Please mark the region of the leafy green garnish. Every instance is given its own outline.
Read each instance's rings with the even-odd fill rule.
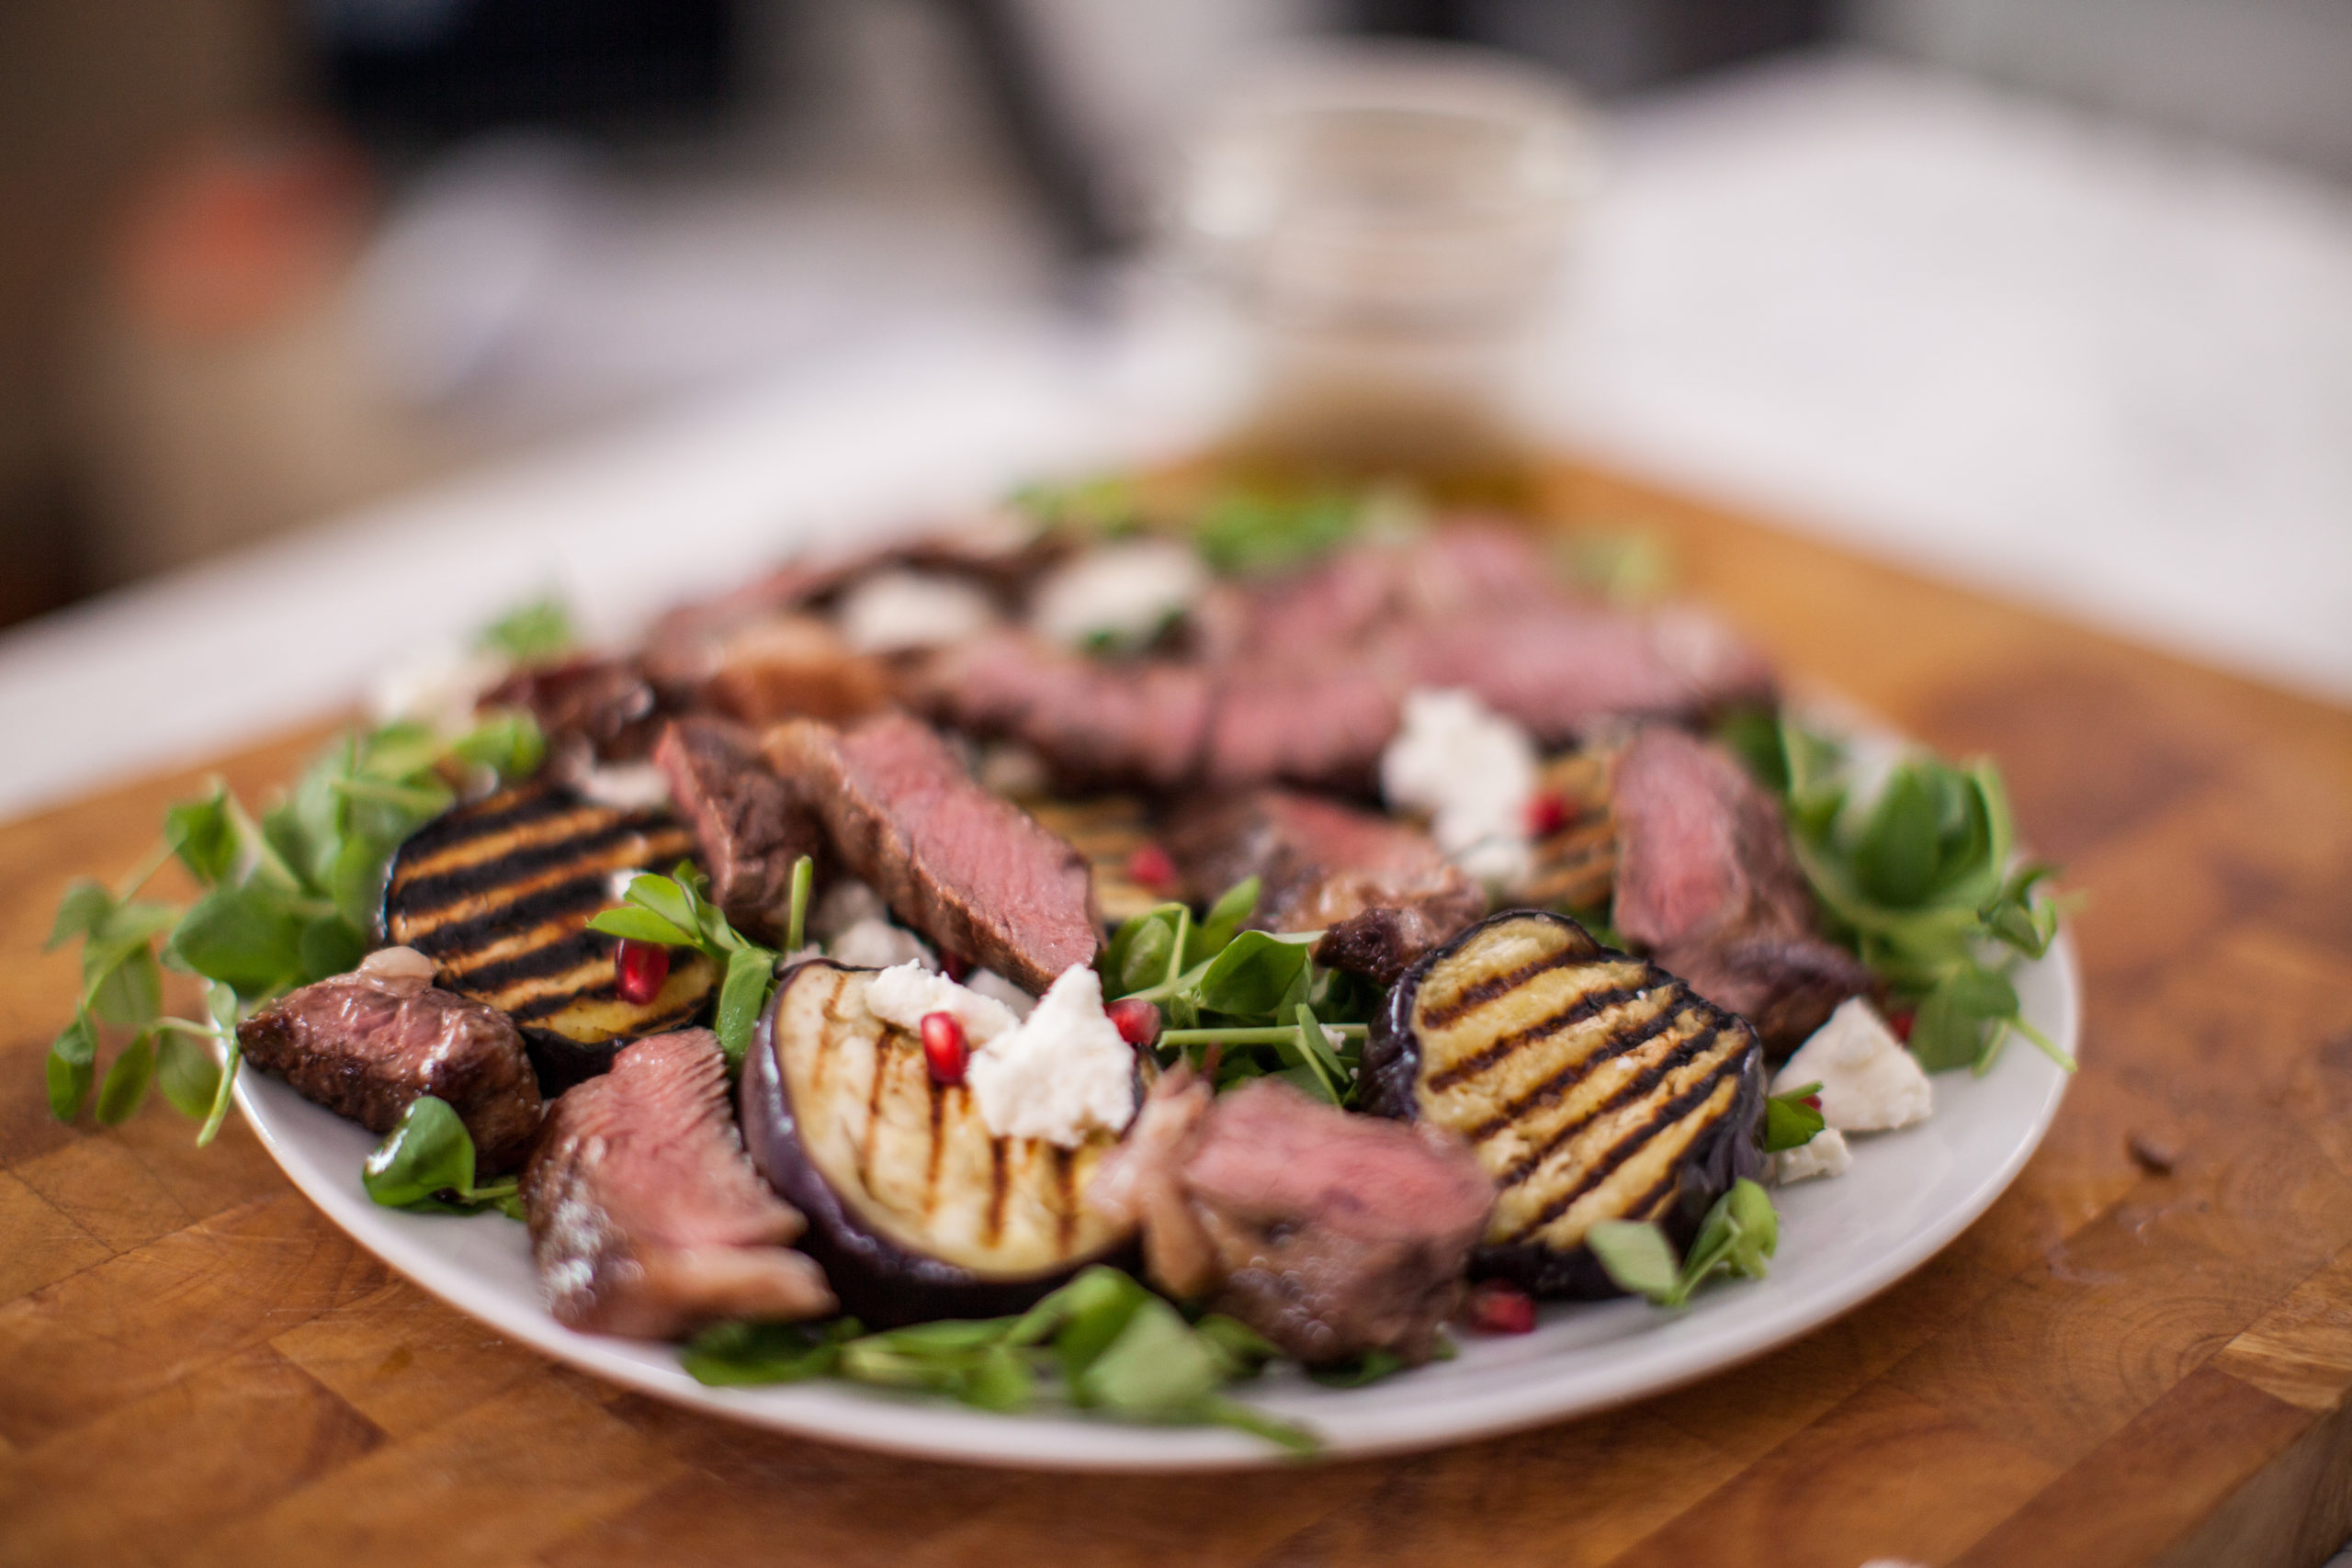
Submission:
[[[85,986],[73,1020],[53,1043],[46,1066],[51,1110],[62,1121],[78,1116],[96,1086],[96,1117],[104,1123],[124,1121],[156,1086],[175,1107],[204,1122],[198,1142],[209,1143],[226,1116],[239,1055],[234,1027],[254,1007],[290,988],[352,969],[366,951],[392,855],[407,836],[455,801],[446,771],[486,765],[510,782],[536,770],[545,747],[529,715],[492,714],[477,729],[452,740],[410,722],[340,736],[310,765],[288,797],[255,819],[222,784],[166,809],[162,845],[119,892],[85,878],[66,890],[48,945],[79,941]],[[206,979],[206,1016],[196,1021],[162,1015],[162,970],[166,965]],[[176,859],[202,891],[186,907],[136,899],[135,894],[170,860]],[[103,1025],[130,1032],[101,1083],[95,1064]]]
[[[492,1207],[522,1218],[517,1179],[510,1179],[478,1187],[475,1181],[477,1154],[470,1135],[455,1109],[435,1096],[421,1095],[408,1106],[391,1132],[363,1165],[363,1186],[377,1204],[413,1212],[469,1214]]]
[[[1825,1128],[1825,1119],[1819,1106],[1806,1102],[1819,1094],[1822,1085],[1816,1081],[1767,1099],[1765,1124],[1765,1147],[1769,1154],[1805,1145]]]
[[[1709,1210],[1687,1254],[1679,1262],[1661,1228],[1647,1222],[1605,1221],[1595,1224],[1587,1234],[1587,1244],[1610,1278],[1622,1289],[1668,1308],[1681,1306],[1699,1287],[1718,1273],[1760,1280],[1777,1246],[1778,1216],[1765,1190],[1752,1179],[1741,1179]]]
[[[707,897],[704,876],[691,863],[681,863],[670,876],[644,873],[632,880],[621,907],[602,911],[590,921],[590,928],[619,938],[701,951],[718,966],[721,977],[714,1030],[731,1067],[740,1065],[753,1030],[772,993],[779,953],[736,932],[723,912]],[[796,862],[792,882],[787,942],[803,932],[814,867],[809,856]]]
[[[477,646],[523,664],[546,662],[564,655],[576,647],[578,640],[569,609],[560,598],[549,592],[505,612],[477,633]]]
[[[2016,865],[2013,821],[2001,775],[1989,761],[1957,766],[1928,755],[1908,756],[1892,768],[1872,801],[1855,801],[1840,746],[1782,717],[1751,712],[1725,721],[1717,733],[1785,803],[1792,848],[1834,930],[1886,985],[1897,1002],[1916,1009],[1908,1046],[1930,1072],[1965,1066],[1986,1071],[2010,1032],[2020,1032],[2068,1071],[2075,1063],[2058,1045],[2023,1018],[2009,971],[2019,958],[2041,958],[2055,938],[2063,904],[2039,889],[2056,871],[2041,862]]]
[[[1133,998],[1154,1002],[1168,1022],[1158,1042],[1164,1066],[1184,1055],[1196,1058],[1212,1043],[1223,1047],[1217,1087],[1251,1076],[1279,1075],[1315,1098],[1344,1106],[1353,1096],[1366,1021],[1378,998],[1351,976],[1313,964],[1310,949],[1320,933],[1274,933],[1240,928],[1254,911],[1260,892],[1260,880],[1252,876],[1221,896],[1198,923],[1184,904],[1168,903],[1127,919],[1096,959],[1106,998]]]
[[[1317,491],[1296,495],[1234,490],[1213,500],[1197,524],[1194,544],[1213,570],[1223,575],[1252,576],[1272,574],[1303,564],[1340,548],[1354,536],[1363,511],[1362,498],[1349,493]]]
[[[705,1331],[685,1346],[681,1363],[699,1382],[712,1385],[787,1382],[829,1376],[881,1386],[926,1391],[991,1411],[1027,1410],[1052,1390],[1069,1404],[1126,1420],[1164,1424],[1223,1424],[1256,1433],[1299,1453],[1313,1452],[1319,1443],[1313,1432],[1237,1404],[1220,1392],[1231,1382],[1253,1376],[1275,1352],[1271,1345],[1238,1321],[1211,1314],[1195,1324],[1122,1271],[1097,1264],[1020,1314],[989,1320],[944,1320],[869,1335],[847,1318],[820,1326],[725,1324]]]

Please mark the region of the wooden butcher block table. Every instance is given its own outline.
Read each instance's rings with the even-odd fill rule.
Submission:
[[[1415,1457],[1204,1475],[1075,1477],[910,1461],[734,1427],[566,1371],[440,1304],[354,1246],[292,1189],[236,1122],[206,1152],[161,1098],[120,1130],[59,1126],[44,1104],[41,1055],[72,1005],[74,960],[40,950],[67,878],[127,873],[196,773],[111,792],[0,830],[0,1561],[9,1563],[661,1564],[1467,1563],[1855,1568],[1871,1556],[1985,1565],[2315,1564],[2352,1533],[2352,715],[2193,667],[1591,473],[1557,478],[1560,508],[1592,523],[1654,526],[1674,544],[1688,584],[1756,633],[1796,679],[1833,685],[1947,751],[1994,753],[2006,767],[2025,835],[2089,896],[2075,927],[2088,984],[2083,1067],[2041,1151],[1991,1213],[1928,1266],[1845,1318],[1748,1367],[1614,1413]],[[224,762],[248,798],[288,777],[313,735]]]

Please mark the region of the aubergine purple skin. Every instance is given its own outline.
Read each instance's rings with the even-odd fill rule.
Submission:
[[[1091,1264],[1103,1263],[1135,1273],[1142,1263],[1139,1242],[1133,1236],[1049,1270],[1012,1277],[988,1274],[911,1249],[876,1232],[831,1185],[803,1145],[799,1115],[779,1064],[774,1035],[786,991],[804,970],[826,969],[871,974],[816,958],[786,968],[752,1037],[739,1082],[737,1109],[747,1149],[756,1168],[779,1195],[803,1213],[808,1227],[794,1245],[818,1261],[845,1312],[870,1328],[887,1328],[944,1318],[986,1318],[1018,1314]]]
[[[1470,1140],[1503,1195],[1494,1229],[1471,1257],[1472,1278],[1504,1280],[1539,1295],[1595,1299],[1623,1294],[1581,1241],[1565,1247],[1510,1225],[1515,1186],[1527,1181],[1529,1201],[1543,1199],[1541,1169],[1521,1174],[1490,1145],[1505,1118],[1540,1131],[1595,1062],[1642,1053],[1643,1068],[1612,1100],[1655,1094],[1677,1070],[1704,1075],[1689,1091],[1676,1091],[1635,1134],[1583,1163],[1602,1180],[1658,1129],[1700,1113],[1725,1077],[1734,1086],[1728,1101],[1704,1122],[1664,1178],[1623,1206],[1617,1217],[1645,1217],[1659,1224],[1678,1251],[1687,1247],[1710,1207],[1740,1178],[1760,1179],[1767,1166],[1761,1131],[1768,1091],[1763,1050],[1747,1022],[1697,998],[1682,982],[1638,957],[1603,947],[1575,921],[1547,910],[1499,911],[1423,957],[1400,976],[1369,1030],[1362,1067],[1363,1109],[1406,1121],[1427,1117]],[[1490,978],[1473,1005],[1430,1010],[1452,1025],[1486,1015],[1492,1022],[1427,1038],[1419,1000],[1432,976],[1483,961],[1474,953],[1501,952],[1498,933],[1510,922],[1535,922],[1510,934],[1558,947]],[[1510,1051],[1560,1048],[1581,1034],[1587,1045],[1582,1058],[1565,1061],[1539,1079],[1540,1088],[1476,1114],[1451,1100],[1433,1115],[1419,1093],[1426,1072],[1448,1097],[1467,1095]],[[1559,992],[1537,1017],[1512,1016],[1513,1003],[1533,1003],[1539,986]],[[1577,991],[1567,970],[1594,983]],[[1705,1089],[1697,1111],[1685,1102]]]

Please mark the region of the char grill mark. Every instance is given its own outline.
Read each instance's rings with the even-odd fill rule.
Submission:
[[[1117,1243],[1119,1230],[1080,1202],[1085,1181],[1116,1139],[1102,1133],[1076,1150],[1058,1150],[1037,1140],[997,1137],[988,1130],[967,1086],[941,1084],[932,1077],[919,1034],[872,1017],[861,1000],[867,975],[817,960],[787,972],[765,1046],[787,1088],[802,1156],[830,1190],[828,1201],[892,1246],[1008,1283],[1047,1277]],[[849,1309],[872,1322],[872,1303],[856,1299]],[[820,1230],[833,1224],[813,1205]]]
[[[1582,1246],[1591,1224],[1612,1219],[1656,1220],[1684,1242],[1701,1213],[1739,1174],[1754,1175],[1762,1163],[1757,1133],[1762,1107],[1762,1055],[1751,1029],[1648,962],[1601,947],[1570,919],[1525,909],[1495,916],[1417,966],[1399,982],[1366,1047],[1367,1101],[1376,1110],[1430,1122],[1464,1137],[1500,1194],[1476,1266],[1548,1292],[1608,1293],[1611,1287]]]
[[[451,811],[410,838],[396,858],[387,892],[384,924],[390,940],[414,947],[434,960],[440,980],[453,990],[506,1013],[524,1027],[543,1076],[565,1083],[603,1066],[613,1043],[677,1028],[697,1013],[714,982],[709,962],[697,953],[678,953],[661,992],[645,1005],[626,1003],[615,990],[614,940],[587,929],[594,913],[616,903],[610,886],[616,873],[668,869],[694,853],[691,834],[667,814],[601,807],[542,780]]]

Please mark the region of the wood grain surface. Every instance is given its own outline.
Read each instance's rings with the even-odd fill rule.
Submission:
[[[1567,1564],[1852,1568],[1875,1556],[1970,1565],[2316,1564],[2352,1531],[2352,715],[2177,662],[1602,476],[1562,473],[1553,499],[1576,519],[1657,529],[1674,544],[1687,582],[1756,633],[1796,678],[1834,686],[1941,748],[2001,759],[2028,838],[2089,896],[2075,926],[2089,987],[2083,1069],[2041,1153],[1984,1219],[1909,1280],[1793,1347],[1697,1386],[1605,1416],[1417,1457],[1213,1476],[1084,1478],[912,1462],[727,1426],[569,1372],[442,1306],[356,1247],[289,1187],[242,1126],[205,1152],[161,1100],[119,1130],[55,1123],[41,1095],[41,1054],[71,1008],[73,959],[40,952],[58,894],[72,874],[122,875],[198,773],[137,784],[0,829],[0,1563],[345,1564],[883,1563]],[[220,765],[239,789],[258,794],[287,777],[314,737],[301,736]]]

